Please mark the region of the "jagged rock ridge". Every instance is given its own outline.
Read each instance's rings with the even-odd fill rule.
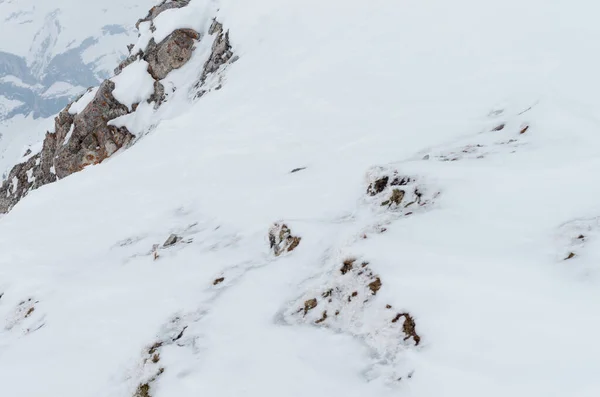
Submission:
[[[109,124],[110,121],[136,111],[137,103],[130,109],[119,101],[112,95],[116,84],[108,78],[100,85],[91,101],[79,112],[73,112],[71,108],[81,97],[64,108],[55,119],[54,132],[47,132],[40,152],[35,154],[27,153],[19,164],[14,166],[0,188],[0,213],[7,213],[30,191],[79,171],[90,165],[100,163],[120,149],[125,148],[133,142],[134,135],[125,127],[117,127]],[[145,49],[131,55],[115,69],[115,75],[119,75],[124,68],[138,60],[145,60],[148,64],[147,70],[154,80],[154,91],[148,100],[156,109],[164,102],[165,90],[161,82],[170,72],[183,66],[191,59],[196,44],[203,36],[191,28],[175,30],[158,44],[152,38]],[[208,34],[215,37],[211,53],[202,70],[196,87],[199,91],[196,97],[202,96],[207,90],[202,88],[208,76],[233,58],[228,32],[223,32],[222,24],[214,20]],[[138,21],[137,26],[142,22],[150,22],[153,27],[153,20],[165,10],[186,7],[190,0],[165,0],[160,5],[153,7],[145,18]]]

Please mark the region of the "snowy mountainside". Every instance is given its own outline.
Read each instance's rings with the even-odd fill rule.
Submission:
[[[105,397],[211,396],[596,396],[598,379],[600,207],[592,177],[600,170],[595,72],[600,59],[590,50],[600,34],[594,16],[599,7],[588,0],[549,4],[541,1],[273,2],[191,1],[140,22],[140,36],[120,72],[61,112],[59,128],[42,138],[40,163],[63,165],[62,151],[105,150],[78,146],[101,98],[110,98],[111,121],[99,125],[99,140],[118,129],[135,137],[102,160],[29,190],[0,218],[0,390],[14,397],[47,395]],[[49,134],[65,143],[44,152]]]

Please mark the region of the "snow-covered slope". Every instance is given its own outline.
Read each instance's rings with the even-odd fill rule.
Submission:
[[[136,110],[113,122],[139,136],[134,145],[99,164],[32,191],[0,220],[0,392],[15,397],[54,395],[67,397],[274,396],[595,396],[600,388],[597,335],[600,331],[599,207],[593,178],[599,171],[598,57],[593,51],[600,29],[594,18],[600,7],[588,0],[550,3],[542,0],[489,2],[461,0],[341,2],[256,0],[245,2],[192,0],[186,8],[164,12],[157,26],[194,29],[203,34],[189,62],[160,79],[169,94],[160,108],[142,101]],[[196,83],[211,54],[210,25],[214,17],[228,30],[237,61],[206,78],[208,91],[198,99]],[[148,83],[137,73],[115,85],[126,85],[116,99],[128,105],[148,96]],[[148,36],[162,33],[141,27],[140,47]],[[137,59],[120,74],[138,70],[142,61]]]

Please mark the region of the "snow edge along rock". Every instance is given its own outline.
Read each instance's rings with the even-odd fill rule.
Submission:
[[[46,133],[40,152],[36,153],[27,152],[11,170],[0,188],[0,213],[7,213],[23,198],[31,191],[80,171],[90,165],[98,164],[111,156],[121,149],[125,149],[134,143],[135,136],[124,126],[116,127],[109,122],[119,117],[135,113],[139,103],[135,103],[130,107],[118,101],[113,94],[115,82],[108,78],[96,88],[90,88],[81,96],[66,106],[55,118],[54,131]],[[190,60],[198,42],[204,38],[202,34],[190,28],[174,29],[169,35],[157,44],[152,37],[145,49],[132,54],[115,68],[115,76],[119,76],[125,68],[135,62],[147,62],[147,73],[153,78],[153,91],[147,100],[148,104],[154,102],[155,111],[161,106],[165,98],[165,89],[161,82],[171,71],[181,68]],[[198,81],[194,87],[196,91],[195,98],[203,96],[208,90],[204,86],[208,76],[216,72],[227,63],[235,61],[229,39],[229,32],[224,30],[221,23],[214,18],[207,34],[215,37],[209,57],[204,64]],[[161,4],[150,9],[147,16],[136,23],[138,30],[141,22],[149,22],[152,31],[154,19],[164,11],[188,6],[189,0],[165,0]],[[129,50],[133,50],[133,45],[129,45]],[[216,88],[221,88],[221,78],[219,84]]]

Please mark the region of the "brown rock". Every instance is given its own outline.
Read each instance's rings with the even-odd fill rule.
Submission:
[[[157,45],[153,39],[150,41],[143,57],[149,64],[148,71],[155,80],[160,80],[166,77],[171,71],[179,68],[188,62],[192,55],[195,44],[200,37],[199,33],[191,29],[179,29],[174,31]]]
[[[367,193],[372,196],[374,196],[382,192],[387,186],[389,180],[389,176],[385,176],[370,184],[367,190]]]
[[[304,314],[305,316],[308,312],[316,307],[318,303],[316,298],[314,298],[306,301],[305,300],[304,307]]]
[[[376,295],[377,293],[380,289],[382,285],[382,283],[379,277],[378,276],[375,280],[368,285],[369,289],[371,290],[373,295]]]
[[[344,275],[353,269],[353,265],[356,260],[357,259],[351,258],[344,260],[342,268],[341,267],[340,272]]]

